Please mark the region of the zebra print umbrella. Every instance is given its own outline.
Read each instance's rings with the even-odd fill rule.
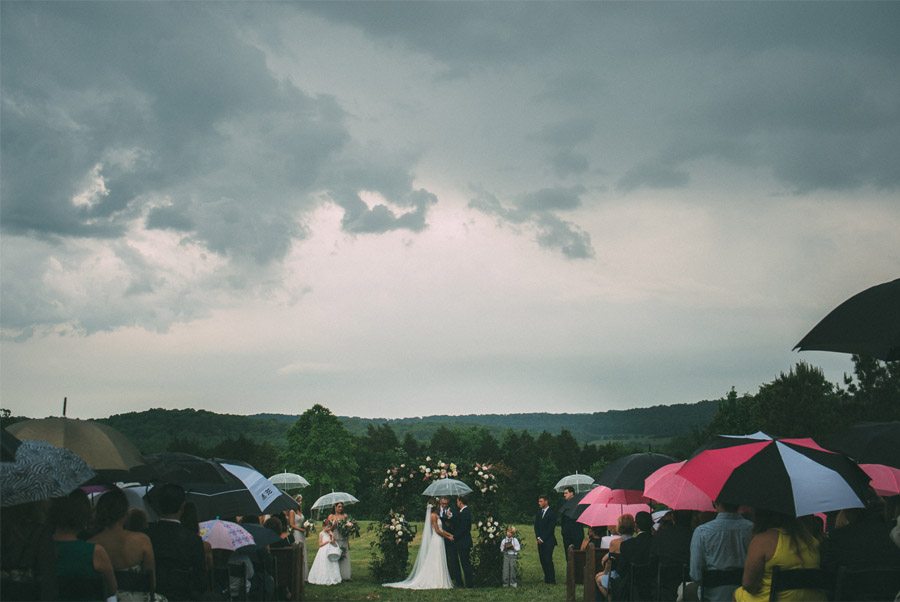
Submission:
[[[22,440],[15,453],[15,460],[11,462],[0,462],[0,506],[4,507],[65,496],[96,475],[79,456],[68,450],[57,447],[42,441]]]

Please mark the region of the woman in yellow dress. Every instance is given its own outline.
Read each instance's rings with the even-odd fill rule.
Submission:
[[[779,566],[783,570],[802,568],[820,568],[819,548],[820,542],[805,526],[800,519],[781,514],[763,510],[757,510],[754,519],[754,535],[750,542],[744,567],[742,586],[734,592],[735,602],[768,602],[770,594],[773,566]],[[822,592],[811,590],[788,590],[779,594],[779,600],[812,601],[826,599]]]

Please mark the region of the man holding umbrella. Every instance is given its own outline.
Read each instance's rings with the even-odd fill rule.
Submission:
[[[564,501],[562,505],[560,516],[560,523],[564,547],[564,551],[568,551],[570,545],[574,546],[576,550],[580,549],[584,536],[582,523],[576,522],[580,514],[574,488],[570,486],[566,486],[563,492]]]

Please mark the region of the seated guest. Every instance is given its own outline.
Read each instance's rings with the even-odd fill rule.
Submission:
[[[767,602],[770,596],[772,569],[777,566],[784,570],[803,568],[820,568],[819,543],[815,536],[809,532],[804,522],[797,518],[757,508],[754,519],[754,534],[748,549],[741,587],[734,591],[735,602]],[[801,600],[805,601],[826,600],[819,591],[798,589],[785,591],[779,595],[779,600]]]
[[[156,496],[160,520],[148,527],[148,534],[152,543],[156,566],[157,591],[171,601],[199,599],[204,578],[204,551],[201,538],[181,524],[180,519],[185,503],[185,492],[180,486],[168,483],[157,486],[159,490]]]
[[[652,517],[649,512],[641,511],[635,515],[635,525],[636,535],[628,540],[621,542],[620,549],[619,566],[618,570],[620,574],[618,596],[613,589],[613,599],[627,599],[628,593],[623,586],[627,586],[628,580],[632,573],[638,570],[637,566],[650,564],[650,556],[653,539],[652,533],[653,525]],[[643,586],[650,584],[648,582],[637,584],[642,595],[641,599],[650,599],[652,593]]]
[[[651,556],[665,563],[677,563],[690,564],[690,546],[693,533],[691,526],[692,512],[688,510],[677,510],[669,512],[667,516],[672,518],[667,525],[662,525],[653,538],[653,544],[651,550]]]
[[[892,524],[884,520],[883,503],[880,498],[875,498],[863,509],[850,509],[842,511],[847,523],[846,525],[832,530],[822,547],[822,567],[834,571],[840,566],[851,568],[865,568],[883,566],[888,567],[895,566],[900,567],[900,549],[895,546],[890,537]]]
[[[588,529],[587,538],[582,543],[580,549],[582,551],[586,550],[589,544],[593,544],[596,549],[600,549],[603,536],[602,533],[603,529],[600,527],[592,527]]]
[[[60,600],[87,600],[96,599],[97,593],[94,589],[94,582],[101,581],[106,597],[114,596],[118,590],[113,567],[108,554],[103,546],[78,539],[78,534],[86,529],[91,519],[91,507],[87,496],[81,489],[77,489],[66,497],[53,499],[51,510],[51,515],[55,528],[53,539],[56,552],[56,575],[60,586],[59,590]]]
[[[46,514],[50,502],[37,502],[4,507],[0,527],[0,565],[3,577],[3,588],[2,595],[4,599],[58,600],[55,572],[55,554],[53,538],[53,528],[48,524]]]
[[[128,501],[124,493],[117,487],[101,495],[95,510],[95,522],[100,531],[88,541],[101,545],[107,552],[113,567],[117,574],[119,602],[140,601],[149,599],[149,593],[138,589],[136,575],[149,574],[151,592],[155,587],[155,563],[152,545],[147,534],[124,530],[124,525],[128,510]]]
[[[200,535],[200,529],[197,508],[193,502],[187,501],[184,506],[181,517],[181,522],[183,526],[193,533]],[[206,541],[202,541],[204,552],[204,563],[205,569],[208,573],[214,569],[214,559],[211,544]]]
[[[618,556],[622,544],[633,536],[635,528],[635,518],[630,514],[623,514],[618,519],[616,527],[618,538],[612,540],[609,545],[609,551],[604,556],[602,560],[603,571],[596,576],[596,582],[601,595],[605,598],[609,598],[609,592],[615,583],[620,577],[617,567],[613,567],[613,556]]]
[[[752,536],[753,524],[738,514],[736,505],[715,501],[715,507],[717,511],[714,518],[697,526],[691,538],[690,569],[690,576],[693,582],[701,582],[703,570],[718,570],[737,569],[744,566],[748,547]],[[725,585],[716,587],[704,587],[703,598],[715,602],[731,602],[735,586]],[[699,514],[701,520],[708,517],[708,513]]]
[[[292,545],[289,537],[289,533],[284,529],[282,521],[275,516],[272,516],[266,520],[264,527],[278,534],[280,538],[278,542],[273,543],[269,545],[270,548],[285,547],[289,547]]]
[[[148,526],[148,518],[146,512],[145,512],[139,508],[130,508],[127,513],[123,527],[128,531],[145,533]]]

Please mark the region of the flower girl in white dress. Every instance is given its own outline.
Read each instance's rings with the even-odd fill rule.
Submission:
[[[312,584],[321,585],[335,585],[341,582],[339,562],[341,555],[341,549],[335,544],[332,523],[326,519],[318,538],[319,548],[308,574],[307,581]]]

